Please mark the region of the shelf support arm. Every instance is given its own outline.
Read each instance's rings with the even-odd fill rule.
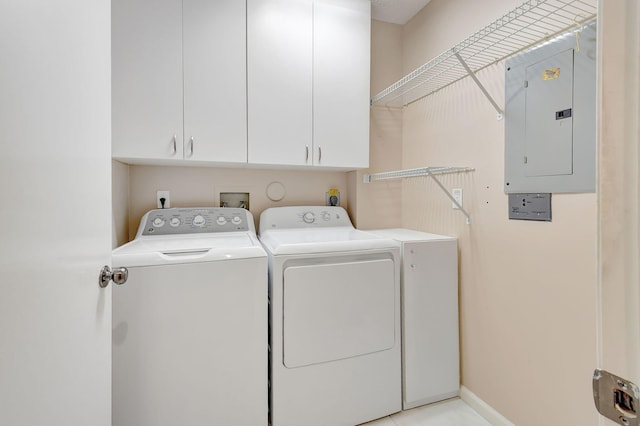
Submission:
[[[454,50],[454,54],[458,60],[465,69],[470,77],[471,77],[480,89],[485,96],[489,101],[497,112],[498,114],[497,119],[500,120],[503,118],[503,111],[498,105],[483,85],[479,80],[476,75],[471,69],[458,52]]]
[[[471,218],[469,214],[460,204],[449,192],[441,182],[437,178],[434,174],[427,170],[426,174],[435,182],[448,197],[465,216],[466,218],[466,222],[469,226],[471,223]]]

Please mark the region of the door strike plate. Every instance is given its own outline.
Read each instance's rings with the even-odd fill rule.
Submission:
[[[593,376],[593,394],[596,407],[600,414],[607,418],[625,426],[640,426],[640,401],[640,389],[634,383],[612,374],[604,370],[596,369]]]

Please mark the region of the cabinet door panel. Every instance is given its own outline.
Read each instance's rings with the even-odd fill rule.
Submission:
[[[313,29],[311,0],[248,0],[247,26],[248,48],[249,163],[264,164],[299,165],[312,164],[312,33]]]
[[[184,42],[184,158],[188,160],[197,160],[219,162],[247,162],[246,83],[246,2],[242,0],[184,0]]]
[[[321,149],[321,158],[315,158],[316,164],[321,166],[342,167],[368,167],[369,138],[370,60],[370,2],[366,0],[315,0],[314,5],[314,57],[313,78],[314,144],[316,156]]]
[[[155,159],[182,158],[183,105],[182,100],[182,2],[178,0],[112,0],[112,130],[113,134],[112,153],[115,158],[136,158]]]

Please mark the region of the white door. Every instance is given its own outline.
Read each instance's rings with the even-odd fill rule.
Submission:
[[[205,161],[247,163],[247,108],[246,85],[246,1],[236,0],[183,0],[184,113],[184,159]]]
[[[249,147],[248,160],[251,164],[313,165],[312,127],[313,6],[311,0],[249,0],[247,4],[248,122]]]
[[[111,289],[101,290],[97,283],[99,269],[110,262],[111,238],[110,149],[110,0],[5,0],[0,3],[0,193],[0,273],[0,425],[59,426],[77,425],[108,426],[111,421],[110,383],[111,375]]]
[[[600,230],[599,234],[600,256],[599,264],[598,357],[597,367],[640,385],[640,125],[640,6],[637,1],[601,1],[599,5],[599,50],[600,54],[599,101],[599,212]],[[614,393],[621,389],[609,389],[604,395],[604,404],[611,408],[618,421],[602,420],[603,425],[623,424],[620,418],[627,402],[622,394],[618,394],[622,407],[614,408]],[[638,419],[630,418],[628,424],[634,425]],[[636,405],[636,416],[640,408]]]
[[[369,162],[370,30],[371,21],[370,14],[371,2],[364,0],[315,0],[314,4],[313,91],[313,119],[314,165],[337,167],[368,167]]]
[[[113,28],[112,46],[113,108],[113,155],[118,158],[133,159],[183,159],[183,133],[182,0],[113,0],[111,9]]]

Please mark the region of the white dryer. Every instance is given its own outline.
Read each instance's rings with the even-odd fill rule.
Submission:
[[[282,207],[264,210],[260,218],[260,238],[269,256],[270,334],[270,415],[273,426],[307,426],[354,425],[401,411],[401,390],[400,281],[399,283],[400,250],[397,242],[354,229],[345,210],[339,207]]]
[[[128,268],[128,282],[113,289],[113,426],[238,425],[268,425],[267,304],[267,256],[257,238],[251,213],[244,209],[226,208],[176,208],[150,211],[143,217],[135,240],[113,251],[113,265]]]

